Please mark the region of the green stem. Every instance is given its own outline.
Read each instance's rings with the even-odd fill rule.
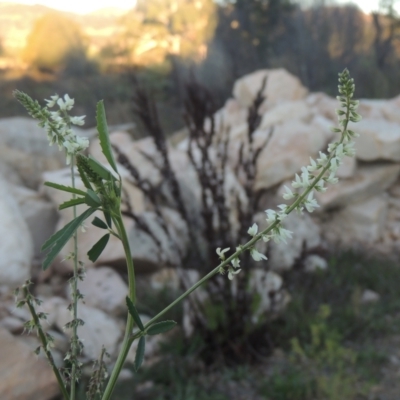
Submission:
[[[119,375],[127,356],[132,343],[131,336],[134,324],[132,316],[128,312],[126,327],[121,349],[101,400],[108,400],[110,399]],[[129,291],[129,297],[134,305],[136,302],[136,289],[134,267],[128,237],[122,219],[121,212],[118,217],[113,217],[113,221],[116,227],[124,248],[127,264]]]
[[[219,272],[223,268],[227,266],[232,260],[236,258],[245,251],[253,247],[255,243],[259,241],[262,237],[262,236],[267,234],[277,226],[281,221],[275,221],[265,229],[256,235],[248,242],[240,247],[235,253],[225,260],[180,296],[144,325],[145,330],[149,327],[168,311],[189,295],[204,283]],[[324,175],[330,166],[330,162],[334,156],[334,151],[328,158],[326,165],[314,179],[311,185],[294,201],[292,205],[285,210],[286,214],[290,213],[303,201]],[[347,122],[343,129],[344,133],[347,128]],[[344,138],[344,134],[342,133],[340,144]],[[133,342],[136,336],[132,336],[131,341]]]
[[[77,332],[78,326],[74,322],[71,342],[72,362],[71,378],[70,395],[70,400],[75,400],[76,394],[76,376],[77,372],[78,340],[78,336]],[[73,258],[74,262],[73,269],[72,290],[73,312],[73,320],[76,321],[78,317],[78,300],[77,296],[78,284],[78,244],[77,231],[73,234],[74,248],[74,256]],[[74,155],[71,158],[71,173],[72,187],[75,188],[74,160]],[[73,218],[76,219],[77,213],[76,206],[73,206]],[[72,195],[74,200],[77,197],[74,193]]]
[[[222,262],[215,268],[196,283],[161,311],[144,325],[145,330],[176,305],[184,299],[199,287],[227,266],[232,261],[239,256],[245,251],[251,249],[262,237],[270,232],[282,222],[277,220],[265,229],[256,235],[249,241],[243,245],[233,254]],[[136,338],[143,334],[139,332],[132,334],[133,321],[128,313],[128,321],[122,349],[118,358],[111,377],[104,394],[102,400],[109,400],[122,366],[130,347]],[[330,163],[335,153],[333,150],[331,154],[328,158],[326,164],[317,176],[313,180],[312,184],[294,201],[292,205],[285,210],[285,214],[289,214],[300,205],[317,184],[323,177],[330,167]],[[117,227],[122,239],[128,262],[132,260],[130,253],[129,243],[125,245],[127,242],[126,233],[122,222],[122,218],[119,218]],[[342,143],[344,139],[344,133],[347,129],[349,113],[349,107],[346,114],[346,122],[343,127],[341,139],[339,143]],[[133,298],[130,298],[134,303],[135,291],[133,291]],[[128,265],[128,275],[130,269]]]
[[[64,381],[56,365],[53,357],[51,352],[48,348],[48,342],[45,334],[42,329],[40,321],[30,297],[31,296],[27,288],[24,288],[24,297],[27,298],[27,304],[33,319],[39,335],[42,345],[43,350],[52,368],[55,375],[62,394],[64,399],[65,400],[70,400],[70,397],[67,391],[65,386]]]

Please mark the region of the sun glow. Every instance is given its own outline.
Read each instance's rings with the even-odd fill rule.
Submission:
[[[136,4],[136,0],[98,0],[91,2],[92,1],[72,0],[65,1],[59,0],[9,0],[5,1],[0,1],[0,3],[7,3],[20,4],[33,5],[38,4],[46,6],[54,9],[80,14],[86,14],[100,9],[107,8],[118,8],[126,10],[133,8]]]

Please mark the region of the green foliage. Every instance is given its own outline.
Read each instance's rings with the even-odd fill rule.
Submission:
[[[128,310],[130,314],[134,320],[138,327],[141,331],[144,331],[144,327],[138,312],[136,308],[131,299],[127,296],[126,299]]]
[[[106,234],[99,239],[88,252],[87,254],[90,261],[95,262],[101,254],[105,248],[109,240],[110,236],[110,234]]]
[[[143,335],[139,340],[135,358],[134,363],[134,368],[136,372],[138,371],[143,362],[145,350],[145,338]]]
[[[283,368],[275,369],[265,382],[262,383],[259,390],[266,400],[311,400],[315,395],[315,383],[314,381],[305,370],[297,365],[290,365]]]
[[[356,362],[356,352],[343,346],[340,335],[327,324],[327,319],[330,314],[330,307],[326,305],[321,305],[315,317],[315,322],[310,325],[311,342],[302,346],[298,338],[292,338],[292,360],[297,361],[307,371],[307,375],[314,380],[316,395],[320,398],[331,400],[354,399],[357,394],[364,394],[364,388],[360,387],[359,382],[360,378],[354,370]]]
[[[80,26],[60,13],[51,12],[38,19],[34,27],[27,40],[23,55],[25,60],[32,66],[41,70],[54,71],[62,69],[65,65],[69,57],[82,58],[86,58],[86,46],[85,39]]]
[[[44,243],[42,247],[42,251],[50,249],[42,265],[43,270],[45,270],[49,267],[61,250],[66,244],[68,241],[74,234],[79,227],[89,216],[95,212],[95,209],[89,208],[78,217],[73,220],[66,225],[59,231],[53,235]]]

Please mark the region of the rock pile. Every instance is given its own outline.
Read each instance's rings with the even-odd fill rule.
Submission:
[[[40,399],[50,399],[54,394],[54,381],[46,362],[39,368],[31,368],[29,350],[37,347],[37,338],[33,336],[12,336],[23,333],[23,321],[30,318],[24,309],[15,309],[11,290],[33,275],[37,282],[36,295],[43,299],[43,311],[50,314],[46,327],[56,339],[56,359],[62,364],[62,352],[66,350],[67,336],[62,327],[71,317],[66,309],[69,302],[69,291],[66,281],[72,267],[66,259],[72,248],[67,245],[53,269],[43,274],[38,272],[41,259],[40,247],[46,238],[71,218],[70,209],[58,212],[56,207],[70,196],[42,185],[46,180],[69,185],[70,171],[64,168],[63,156],[53,147],[49,149],[45,134],[32,120],[24,118],[8,118],[0,121],[0,213],[1,217],[0,268],[0,348],[9,351],[1,354],[0,369],[8,374],[1,377],[0,398],[32,399],[40,392]],[[400,97],[390,100],[361,100],[359,110],[364,119],[353,128],[361,135],[356,143],[357,159],[347,159],[339,171],[340,182],[318,197],[320,208],[316,214],[301,217],[294,215],[287,219],[287,227],[295,233],[291,245],[271,244],[268,249],[268,268],[252,271],[251,288],[260,293],[260,308],[254,312],[254,319],[268,311],[278,312],[288,300],[280,272],[289,270],[303,259],[305,271],[327,268],[326,262],[319,254],[320,249],[332,243],[346,245],[359,243],[381,249],[399,248],[400,239]],[[257,71],[236,81],[232,97],[214,117],[218,133],[230,129],[229,155],[225,183],[228,202],[239,196],[245,205],[246,194],[234,172],[241,140],[247,135],[247,111],[266,77],[265,100],[261,107],[261,122],[253,137],[257,146],[270,137],[258,160],[255,187],[266,191],[265,209],[281,203],[282,189],[309,159],[325,149],[334,136],[330,129],[336,122],[337,101],[322,93],[309,93],[299,80],[282,69]],[[87,276],[80,289],[86,297],[86,304],[79,309],[86,325],[81,329],[81,336],[85,341],[85,359],[95,359],[104,344],[114,360],[123,329],[124,301],[127,289],[124,279],[124,256],[122,246],[112,237],[105,251],[94,265],[84,255],[103,233],[88,225],[87,232],[79,234],[79,258],[85,261]],[[177,286],[178,278],[175,270],[165,268],[176,264],[190,249],[187,224],[170,205],[171,193],[165,193],[166,200],[161,211],[169,226],[168,236],[160,226],[154,210],[149,207],[141,190],[133,185],[129,171],[121,167],[126,196],[126,207],[142,216],[157,237],[158,245],[127,216],[126,221],[137,271],[152,274],[148,286],[157,289],[165,285]],[[111,134],[111,143],[139,167],[142,176],[157,186],[162,179],[159,171],[151,160],[159,156],[150,138],[134,141],[126,132],[115,132]],[[172,167],[176,174],[185,201],[195,219],[201,214],[201,195],[196,175],[186,153],[188,141],[184,139],[169,149]],[[97,139],[92,134],[90,153],[101,160],[102,156]],[[262,210],[255,210],[254,221],[264,221]],[[234,228],[238,217],[233,214],[230,218]],[[158,346],[154,342],[149,351],[155,352]],[[18,388],[29,388],[21,393]]]

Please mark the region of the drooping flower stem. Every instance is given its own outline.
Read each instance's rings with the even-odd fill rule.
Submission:
[[[123,340],[120,352],[117,359],[101,400],[108,400],[110,399],[116,383],[131,346],[133,342],[131,338],[134,322],[132,316],[128,313],[126,326]],[[122,242],[126,258],[128,275],[129,297],[133,304],[136,304],[136,288],[134,266],[130,247],[128,238],[124,224],[122,220],[122,215],[119,209],[119,216],[112,216],[112,218]]]
[[[345,84],[339,85],[339,90],[343,89],[345,98],[342,103],[346,111],[340,111],[339,115],[344,116],[340,123],[341,128],[334,131],[340,132],[341,136],[339,142],[335,143],[330,155],[325,159],[325,164],[318,175],[314,177],[308,186],[301,195],[300,194],[291,205],[282,212],[286,215],[297,209],[298,211],[304,203],[309,194],[324,177],[324,176],[331,168],[331,162],[336,156],[336,149],[344,142],[349,140],[351,133],[348,129],[348,125],[349,121],[356,122],[359,116],[355,113],[354,101],[351,100],[354,90],[354,86],[348,74],[347,70],[338,76],[345,81]],[[266,229],[257,234],[255,229],[252,233],[253,238],[245,244],[238,247],[236,252],[226,259],[223,255],[224,251],[219,251],[220,255],[222,252],[222,262],[215,268],[160,312],[144,325],[145,330],[149,327],[167,312],[203,284],[219,272],[224,272],[230,263],[237,259],[244,251],[252,249],[255,244],[266,236],[281,224],[278,213],[275,221],[271,223]],[[131,344],[141,334],[139,333],[131,336]]]

